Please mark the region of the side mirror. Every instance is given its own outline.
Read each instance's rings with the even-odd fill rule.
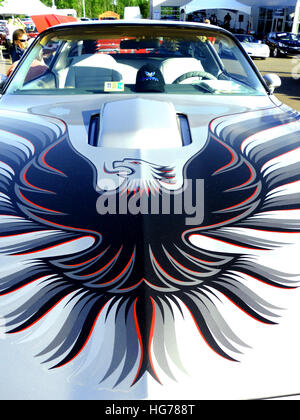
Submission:
[[[279,76],[273,73],[269,73],[263,76],[263,77],[271,93],[274,93],[274,91],[276,88],[281,86],[281,80]]]

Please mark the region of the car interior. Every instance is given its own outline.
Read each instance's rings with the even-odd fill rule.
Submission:
[[[104,89],[104,82],[122,81],[126,85],[134,85],[136,82],[137,73],[140,68],[147,64],[151,64],[157,67],[161,72],[164,78],[165,84],[172,84],[180,76],[188,72],[193,72],[197,71],[210,73],[212,78],[217,77],[221,70],[216,57],[208,54],[203,54],[202,60],[179,52],[173,55],[172,53],[164,51],[158,53],[149,48],[146,50],[140,46],[135,52],[128,52],[128,47],[123,51],[116,52],[106,51],[96,51],[93,53],[86,53],[81,41],[71,46],[67,44],[62,48],[57,60],[54,57],[52,63],[47,56],[47,51],[44,55],[44,62],[49,63],[46,76],[43,80],[47,88],[76,88],[91,89],[96,88],[99,90]],[[30,78],[32,83],[28,83],[27,88],[32,89],[34,80]],[[206,70],[201,62],[205,61]]]
[[[155,72],[161,73],[166,93],[210,93],[219,91],[221,85],[215,82],[228,82],[226,89],[230,89],[233,93],[238,89],[246,89],[248,93],[252,89],[251,82],[256,78],[248,72],[246,58],[232,41],[222,37],[200,35],[188,37],[153,36],[112,38],[112,35],[99,39],[70,39],[66,37],[61,39],[51,39],[36,47],[36,55],[29,65],[23,67],[27,70],[23,75],[23,81],[20,75],[16,84],[18,93],[30,91],[34,94],[42,94],[42,90],[71,91],[94,93],[109,92],[109,93],[136,92],[137,71],[146,65],[154,66]]]

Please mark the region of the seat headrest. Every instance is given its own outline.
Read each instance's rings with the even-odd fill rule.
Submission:
[[[191,57],[173,57],[165,60],[160,64],[160,69],[164,77],[165,83],[170,84],[176,79],[183,74],[190,71],[204,71],[203,67],[200,61],[195,58]]]

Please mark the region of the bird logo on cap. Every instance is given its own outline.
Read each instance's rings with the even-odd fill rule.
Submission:
[[[151,72],[145,71],[145,74],[146,78],[142,80],[146,80],[157,81],[158,83],[159,79],[156,77],[155,76],[156,72],[155,71]]]

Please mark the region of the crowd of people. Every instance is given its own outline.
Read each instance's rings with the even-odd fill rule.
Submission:
[[[231,22],[232,18],[229,12],[224,16],[224,20],[222,21],[218,20],[217,16],[214,12],[210,15],[209,15],[204,11],[199,12],[191,14],[184,16],[184,9],[183,12],[183,16],[182,20],[186,20],[191,21],[200,22],[224,27],[225,29],[230,30],[231,26]]]

